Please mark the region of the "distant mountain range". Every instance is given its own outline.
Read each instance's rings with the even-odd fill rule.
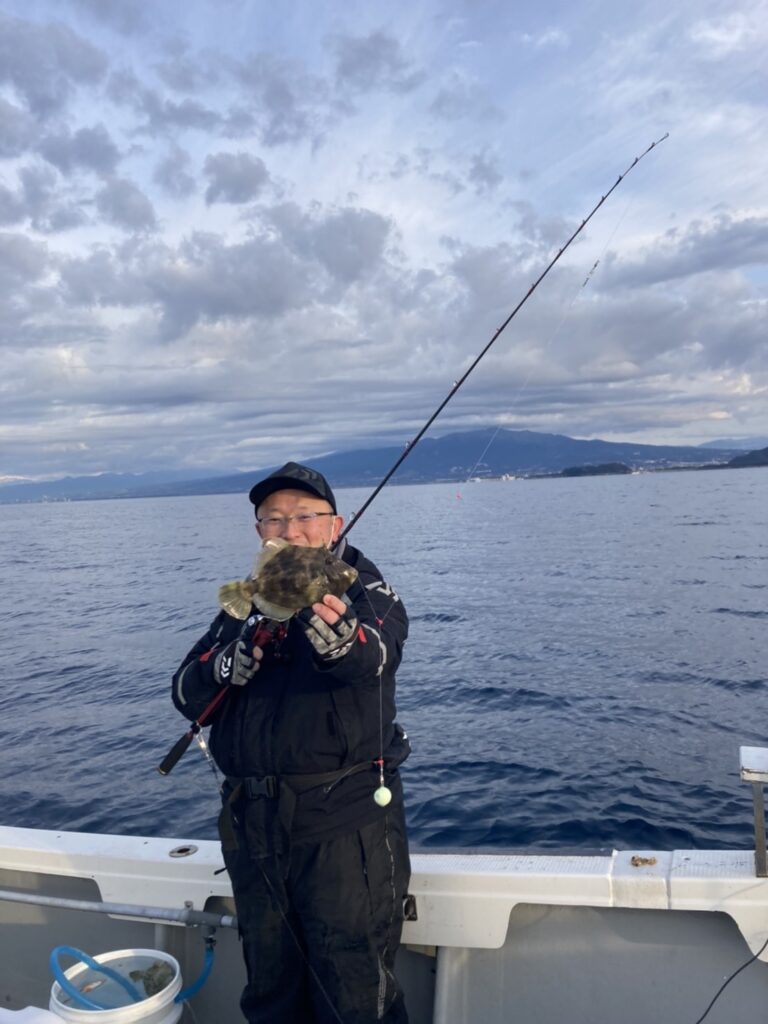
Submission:
[[[393,484],[459,481],[477,478],[550,475],[578,467],[620,462],[633,469],[652,470],[724,466],[745,453],[742,445],[719,449],[710,446],[666,446],[578,440],[564,435],[491,428],[422,439],[392,479]],[[245,493],[255,479],[275,469],[274,465],[228,475],[174,471],[139,474],[104,474],[36,483],[0,485],[0,503],[194,495],[221,493]],[[343,451],[306,460],[327,476],[334,486],[372,486],[378,483],[402,453],[402,446]],[[757,454],[748,465],[764,464],[766,455]]]
[[[768,437],[754,437],[750,438],[733,438],[713,440],[701,444],[697,447],[713,449],[738,449],[747,451],[751,451],[761,449],[768,447]]]

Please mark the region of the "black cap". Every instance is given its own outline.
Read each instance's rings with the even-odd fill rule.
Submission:
[[[250,500],[257,509],[269,495],[279,490],[290,489],[302,490],[328,502],[336,514],[337,510],[335,498],[332,490],[324,477],[317,471],[294,462],[288,462],[282,467],[254,485],[249,494]]]

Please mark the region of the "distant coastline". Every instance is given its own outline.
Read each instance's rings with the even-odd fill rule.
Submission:
[[[580,440],[561,435],[522,431],[485,429],[423,439],[391,481],[396,485],[423,483],[458,483],[633,474],[638,473],[742,468],[768,465],[768,446],[752,451],[683,446],[638,445],[598,440]],[[267,466],[225,475],[188,476],[181,470],[140,474],[100,474],[42,482],[4,484],[0,488],[0,504],[43,503],[123,498],[168,497],[248,492],[254,478],[272,471],[276,466]],[[338,487],[372,487],[379,483],[402,452],[401,446],[375,449],[358,449],[303,459],[324,473]]]
[[[755,451],[749,452],[744,455],[735,457],[724,463],[707,463],[696,466],[670,466],[651,468],[633,468],[621,463],[612,463],[596,465],[589,464],[580,466],[570,467],[558,473],[546,474],[540,474],[539,478],[552,478],[613,475],[622,475],[657,472],[675,472],[735,469],[768,466],[768,447]]]

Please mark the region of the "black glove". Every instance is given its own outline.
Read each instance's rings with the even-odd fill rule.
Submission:
[[[346,655],[355,642],[358,629],[358,620],[351,608],[333,625],[329,625],[309,608],[300,611],[296,616],[302,626],[305,635],[312,646],[317,657],[323,661],[334,661]]]
[[[254,648],[253,642],[240,637],[225,646],[215,657],[213,668],[214,680],[221,685],[244,686],[251,680],[260,667],[260,661],[262,654],[260,647]]]

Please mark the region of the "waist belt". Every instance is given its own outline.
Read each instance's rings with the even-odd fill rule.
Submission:
[[[322,786],[325,794],[329,794],[336,784],[348,777],[378,767],[374,761],[368,761],[325,773],[237,778],[228,776],[223,793],[223,805],[218,821],[220,838],[225,851],[237,849],[239,844],[235,828],[235,808],[239,800],[248,801],[243,810],[246,835],[250,835],[249,845],[254,851],[253,856],[262,857],[274,850],[285,852],[289,847],[293,818],[297,797],[304,793]],[[249,830],[249,820],[252,825],[258,820],[258,826]],[[267,801],[259,804],[254,801]]]
[[[372,761],[366,761],[355,765],[323,773],[238,778],[228,776],[226,780],[233,791],[232,797],[238,796],[251,800],[262,797],[272,799],[279,797],[281,784],[287,785],[297,795],[323,785],[328,793],[339,782],[345,778],[366,770],[372,770],[378,766]]]

